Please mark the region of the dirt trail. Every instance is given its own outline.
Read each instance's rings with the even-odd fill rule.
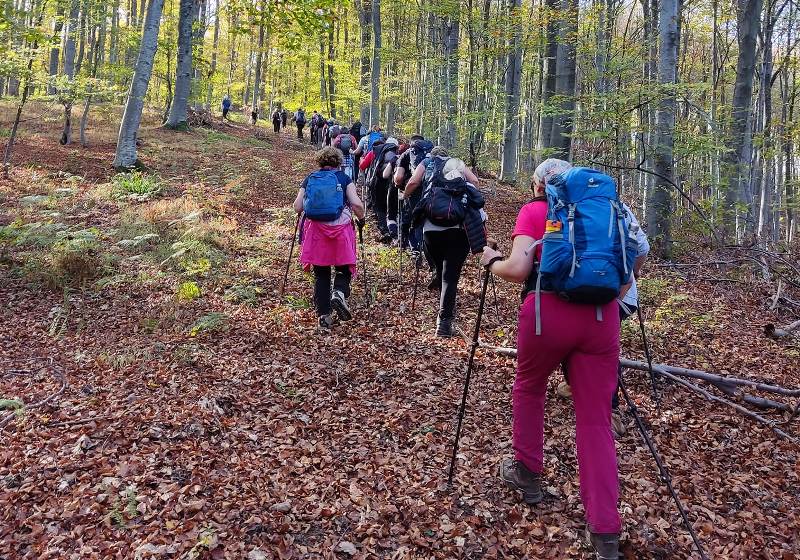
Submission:
[[[416,313],[410,314],[413,275],[408,265],[400,283],[392,254],[371,243],[368,262],[377,302],[365,309],[361,279],[356,279],[353,296],[356,318],[325,336],[316,333],[309,279],[293,266],[286,302],[277,297],[294,220],[287,210],[302,176],[312,168],[311,151],[285,134],[259,141],[245,126],[182,135],[154,129],[143,134],[143,160],[169,184],[169,197],[191,194],[215,215],[235,220],[239,228],[222,273],[202,280],[203,298],[176,304],[174,278],[149,269],[135,281],[95,291],[73,291],[72,312],[61,337],[50,334],[54,309],[63,303],[63,294],[31,286],[0,264],[0,395],[20,395],[29,403],[58,389],[59,380],[33,356],[54,357],[69,385],[55,401],[27,412],[0,433],[0,558],[181,558],[193,550],[202,558],[244,558],[257,547],[269,558],[589,558],[578,538],[582,525],[571,404],[555,396],[553,375],[546,413],[546,502],[535,508],[524,507],[495,478],[499,458],[510,454],[512,360],[479,352],[454,491],[444,487],[466,353],[465,341],[433,338],[434,298],[422,290]],[[739,416],[670,387],[658,412],[650,402],[644,375],[632,374],[630,383],[712,558],[793,558],[800,545],[798,450]],[[742,330],[733,346],[730,332],[758,316],[757,294],[718,292],[710,285],[689,285],[653,268],[653,283],[644,287],[657,359],[687,366],[711,363],[712,369],[743,373],[756,365],[760,376],[786,382],[797,374],[791,352],[776,355],[772,344]],[[631,431],[618,442],[627,558],[689,558],[691,547],[638,435]],[[498,282],[498,314],[490,300],[483,337],[493,343],[513,345],[518,289]],[[489,202],[492,233],[506,248],[513,220],[526,194],[503,188]],[[471,257],[459,296],[461,325],[468,328],[475,316],[479,268]],[[227,314],[225,329],[191,336],[191,324],[212,312]],[[244,282],[259,289],[255,306],[230,301],[229,289]],[[632,325],[623,334],[627,356],[642,356]],[[3,209],[7,215],[15,208],[16,195],[6,188]],[[119,218],[111,209],[105,219],[113,226]],[[8,375],[6,363],[26,373]]]

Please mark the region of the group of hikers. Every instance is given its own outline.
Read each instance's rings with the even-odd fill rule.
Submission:
[[[366,130],[358,122],[346,129],[315,114],[311,117],[312,141],[323,145],[316,155],[318,169],[303,180],[294,202],[302,244],[300,259],[303,269],[314,272],[314,300],[320,328],[326,331],[354,316],[347,301],[357,266],[356,232],[362,235],[368,209],[378,231],[377,241],[412,251],[418,266],[426,262],[432,274],[427,288],[440,293],[435,336],[453,337],[457,294],[462,268],[469,254],[480,254],[481,265],[498,278],[524,286],[519,314],[516,376],[513,388],[513,457],[499,463],[499,476],[507,486],[521,493],[525,504],[535,504],[543,500],[544,407],[548,378],[560,365],[564,377],[557,394],[574,399],[581,495],[587,518],[586,537],[599,559],[617,559],[621,519],[617,509],[619,490],[614,436],[624,434],[625,422],[617,407],[620,323],[638,309],[636,282],[649,252],[648,240],[629,207],[620,202],[614,180],[603,173],[558,159],[546,159],[536,168],[531,185],[533,199],[521,208],[512,235],[512,250],[504,257],[487,238],[485,203],[476,175],[460,160],[418,134],[405,141],[385,136],[378,125]]]

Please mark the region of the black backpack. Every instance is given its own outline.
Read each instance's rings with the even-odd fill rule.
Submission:
[[[376,185],[385,180],[382,175],[385,167],[391,160],[392,155],[396,156],[399,146],[395,144],[387,144],[376,144],[373,149],[375,155],[370,167],[371,173],[368,178],[368,183],[371,187]]]
[[[301,110],[298,110],[295,118],[295,122],[298,124],[304,124],[306,123],[306,119],[305,112]]]
[[[347,155],[352,147],[352,138],[350,134],[342,133],[339,142],[339,147],[341,151]]]
[[[422,199],[419,204],[426,218],[435,225],[442,227],[460,226],[464,221],[470,201],[467,182],[463,177],[449,180],[445,179],[443,169],[448,159],[437,158],[431,158],[426,167],[426,184]]]

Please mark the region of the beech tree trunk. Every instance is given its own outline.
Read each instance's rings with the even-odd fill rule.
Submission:
[[[49,70],[49,75],[52,79],[58,74],[60,55],[60,40],[64,22],[63,20],[65,12],[63,4],[59,3],[57,6],[56,16],[52,38],[53,45],[50,50],[48,70]],[[50,95],[56,95],[56,85],[50,82],[47,87],[47,93]]]
[[[443,129],[442,145],[448,149],[453,148],[456,144],[458,109],[457,105],[459,74],[458,45],[460,29],[459,21],[460,15],[458,1],[450,8],[455,12],[448,15],[443,21],[444,71],[444,82],[443,86],[444,100],[444,107],[446,111],[446,120]]]
[[[727,178],[727,190],[725,194],[726,211],[725,220],[725,233],[729,241],[740,240],[745,234],[753,231],[754,221],[749,209],[752,202],[752,194],[750,190],[751,135],[750,118],[756,55],[756,42],[760,27],[762,0],[738,0],[738,40],[739,50],[736,68],[736,76],[731,111],[731,123],[727,140],[727,152],[724,161]]]
[[[579,6],[577,0],[561,0],[561,6],[562,10],[556,61],[555,94],[559,96],[561,101],[559,105],[558,112],[553,118],[551,138],[551,147],[554,148],[557,156],[565,159],[569,159],[571,151],[573,125],[575,109],[576,59],[576,48]]]
[[[355,4],[359,19],[360,35],[360,68],[359,83],[361,92],[366,92],[370,84],[370,68],[371,62],[369,50],[371,44],[372,16],[372,9],[370,0],[355,0]],[[363,101],[360,111],[360,121],[366,126],[371,125],[370,116],[370,105]]]
[[[68,91],[62,93],[62,97],[61,101],[64,107],[64,124],[60,142],[63,146],[71,143],[72,128],[71,124],[72,116],[72,109],[74,92],[71,91],[74,84],[75,73],[76,47],[76,37],[78,30],[78,19],[80,7],[79,0],[72,0],[69,16],[67,36],[64,51],[64,73],[69,80]]]
[[[180,0],[178,28],[178,42],[175,87],[175,91],[168,118],[165,124],[167,128],[178,130],[188,130],[187,115],[187,110],[191,87],[192,69],[192,26],[194,17],[194,0]]]
[[[516,181],[519,138],[519,113],[521,90],[522,60],[522,49],[521,8],[522,4],[521,0],[512,0],[509,9],[509,16],[513,22],[509,42],[508,66],[506,71],[505,86],[506,105],[500,177],[502,181],[512,182]]]
[[[382,36],[380,6],[380,0],[372,0],[373,40],[371,83],[370,109],[369,120],[370,124],[378,124],[380,119],[379,107],[380,99],[381,54],[382,42]]]
[[[137,161],[136,139],[141,119],[145,96],[148,88],[152,72],[154,59],[158,44],[158,36],[164,0],[150,0],[147,12],[139,54],[136,64],[119,131],[118,140],[114,162],[114,167],[129,169],[135,166]]]
[[[653,239],[656,251],[662,259],[669,259],[671,252],[670,223],[672,211],[672,197],[674,177],[674,158],[673,153],[676,112],[675,85],[677,81],[678,35],[679,5],[677,0],[660,0],[658,22],[659,42],[658,83],[664,87],[663,97],[659,103],[656,116],[656,140],[654,148],[653,161],[654,170],[657,175],[653,186],[648,193],[647,214],[648,234]]]

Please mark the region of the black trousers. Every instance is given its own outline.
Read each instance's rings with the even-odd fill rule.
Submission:
[[[331,303],[331,269],[334,267],[326,266],[318,266],[313,266],[315,279],[314,296],[315,307],[318,316],[326,315],[330,314],[332,310]],[[342,292],[346,298],[350,296],[350,286],[352,274],[348,265],[335,267],[335,276],[333,284],[333,288]]]
[[[297,123],[297,135],[298,139],[302,140],[303,138],[303,129],[305,125],[305,123]]]
[[[388,184],[383,180],[379,179],[375,181],[370,194],[373,213],[377,227],[382,235],[390,235],[390,231],[387,223],[388,207]]]
[[[399,217],[398,206],[398,189],[391,184],[388,189],[387,198],[387,226],[393,238],[398,238],[398,221]]]
[[[453,319],[455,315],[456,301],[458,284],[463,267],[469,252],[469,245],[465,231],[461,228],[452,228],[440,231],[429,231],[424,233],[424,241],[427,254],[434,265],[437,277],[441,278],[442,286],[440,298],[439,315],[442,319]]]

